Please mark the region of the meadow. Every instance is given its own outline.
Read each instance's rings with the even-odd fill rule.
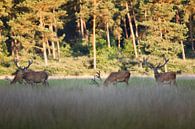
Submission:
[[[38,85],[36,86],[28,86],[16,84],[17,85],[9,85],[9,81],[5,80],[0,80],[0,129],[194,129],[195,127],[195,78],[193,77],[184,78],[182,77],[177,79],[177,83],[178,87],[157,87],[153,78],[141,77],[134,77],[129,80],[129,85],[127,86],[123,83],[108,87],[103,87],[99,81],[100,86],[94,85],[90,79],[67,79],[49,80],[50,86],[46,87]]]

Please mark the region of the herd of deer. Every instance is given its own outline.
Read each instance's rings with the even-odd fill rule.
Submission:
[[[29,61],[27,66],[25,67],[23,67],[19,66],[18,60],[15,60],[14,62],[17,68],[16,72],[12,74],[16,76],[14,78],[11,82],[11,84],[15,84],[16,82],[28,84],[32,85],[36,83],[41,83],[44,85],[49,85],[47,79],[48,81],[48,73],[45,71],[36,71],[30,70],[28,69],[31,64],[32,64],[32,60]],[[167,84],[176,86],[176,75],[181,72],[177,71],[178,72],[165,72],[159,73],[159,71],[158,70],[165,66],[168,63],[169,59],[164,58],[164,63],[162,64],[159,63],[159,64],[155,66],[155,65],[149,62],[148,63],[148,58],[143,60],[143,65],[147,66],[151,69],[153,70],[155,79],[158,85],[162,85]],[[112,85],[110,84],[115,84],[119,82],[125,82],[128,86],[128,82],[131,74],[128,70],[122,70],[124,71],[112,72],[111,72],[109,76],[106,79],[103,84],[105,86]],[[97,84],[99,83],[95,80],[98,79],[102,80],[101,78],[100,71],[98,71],[92,80]]]
[[[144,66],[148,66],[149,68],[153,70],[155,79],[157,83],[158,86],[164,86],[166,84],[167,86],[167,84],[171,86],[177,86],[176,81],[176,75],[181,73],[181,71],[171,72],[165,72],[159,73],[159,69],[160,69],[166,65],[168,63],[169,59],[164,58],[164,63],[162,64],[159,63],[159,64],[155,66],[155,65],[149,62],[148,63],[148,58],[143,60],[142,62]],[[128,81],[130,77],[131,73],[127,70],[122,70],[124,71],[112,72],[111,72],[109,76],[106,79],[103,84],[105,86],[107,86],[111,84],[116,84],[118,82],[125,82],[128,86]],[[92,80],[94,82],[97,84],[96,78],[102,80],[100,75],[100,71],[98,71]]]

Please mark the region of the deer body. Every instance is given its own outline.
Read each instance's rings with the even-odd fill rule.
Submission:
[[[166,72],[162,73],[154,73],[155,79],[158,84],[159,85],[166,84],[167,83],[171,85],[176,85],[176,74],[178,73],[174,72]]]
[[[45,85],[48,85],[47,78],[48,80],[48,73],[44,71],[38,71],[28,70],[29,67],[32,63],[32,61],[29,61],[29,63],[27,67],[20,67],[17,60],[15,60],[15,63],[18,69],[17,68],[16,72],[15,72],[11,75],[15,75],[14,79],[11,82],[11,84],[16,84],[14,83],[18,82],[22,84],[24,79],[27,83],[33,85],[31,84],[37,83],[41,83]]]
[[[24,73],[23,74],[23,78],[26,82],[30,84],[37,83],[41,83],[45,85],[48,85],[47,78],[48,80],[48,73],[44,71],[29,71]]]
[[[110,73],[110,74],[104,82],[104,86],[108,86],[110,84],[114,84],[118,82],[125,82],[128,86],[128,81],[130,77],[130,72],[128,71],[117,71],[119,72],[114,72]]]
[[[148,59],[144,60],[144,63],[150,67],[148,68],[151,68],[154,72],[154,76],[156,81],[158,85],[166,84],[175,85],[176,87],[176,77],[177,73],[179,73],[182,71],[172,72],[165,72],[159,73],[158,70],[166,65],[169,60],[170,59],[166,59],[164,56],[164,61],[166,61],[162,64],[159,63],[156,67],[154,64],[147,62]]]

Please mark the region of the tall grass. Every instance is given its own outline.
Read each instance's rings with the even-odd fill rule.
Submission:
[[[178,88],[174,87],[155,87],[154,79],[142,78],[132,78],[130,81],[130,86],[125,86],[125,84],[119,84],[118,86],[104,87],[98,87],[90,84],[90,80],[50,80],[50,86],[48,87],[34,86],[36,87],[15,85],[16,86],[6,86],[7,82],[3,81],[0,81],[0,129],[195,129],[195,90],[191,87],[195,86],[194,80],[178,79]]]

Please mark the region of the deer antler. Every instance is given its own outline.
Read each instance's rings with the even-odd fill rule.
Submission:
[[[150,68],[152,69],[156,67],[152,64],[153,63],[148,62],[149,57],[145,58],[143,58],[143,60],[144,64],[145,64]]]
[[[18,59],[14,59],[14,62],[16,66],[18,69],[23,69],[19,66]]]
[[[95,75],[94,74],[94,78],[96,77],[101,80],[102,80],[101,77],[100,71],[97,71]]]
[[[170,60],[165,58],[167,57],[163,57],[165,62],[162,64],[159,63],[157,66],[157,68],[161,68],[165,66],[163,65],[166,65],[168,62]]]
[[[28,63],[29,64],[25,67],[24,68],[24,69],[28,69],[33,62],[33,60],[29,60]]]
[[[97,71],[93,78],[91,80],[93,83],[99,86],[99,84],[96,79],[97,78],[101,80],[103,80],[101,78],[100,71]]]

